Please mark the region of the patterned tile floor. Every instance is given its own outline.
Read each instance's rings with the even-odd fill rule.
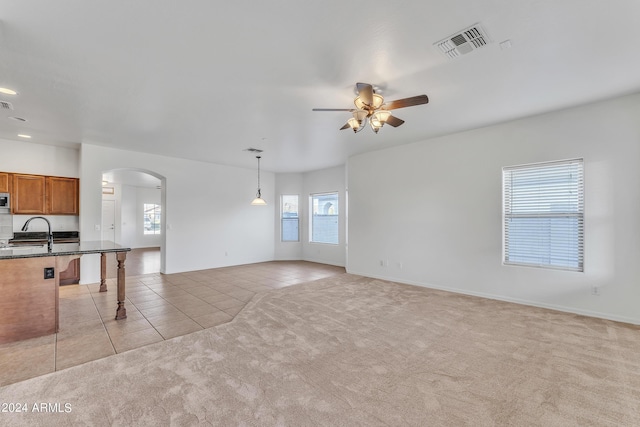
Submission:
[[[331,276],[345,272],[345,268],[302,261],[275,261],[270,262],[166,275],[155,273],[126,277],[127,299],[127,319],[114,320],[117,303],[115,279],[108,279],[109,292],[98,293],[99,284],[62,286],[60,290],[59,333],[0,346],[0,386],[63,369],[97,359],[228,322],[236,315],[255,294]]]

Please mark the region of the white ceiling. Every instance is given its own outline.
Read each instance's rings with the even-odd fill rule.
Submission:
[[[640,56],[637,51],[640,2],[636,0],[553,0],[519,1],[508,0],[318,1],[261,1],[79,0],[0,0],[0,85],[18,90],[19,96],[0,95],[0,100],[12,102],[15,111],[1,110],[0,138],[19,141],[18,132],[32,135],[31,142],[69,146],[82,142],[244,167],[255,167],[255,157],[242,149],[253,147],[264,149],[262,168],[278,172],[296,172],[340,165],[351,155],[634,92],[640,91]],[[338,131],[350,116],[345,112],[311,112],[312,108],[351,108],[356,81],[378,85],[387,101],[427,93],[430,104],[397,110],[393,113],[407,122],[399,128],[385,127],[376,135],[368,128],[357,134],[349,130]],[[475,23],[481,23],[493,43],[452,61],[441,54],[432,44]],[[500,41],[511,40],[511,49],[500,49]],[[9,120],[8,116],[25,117],[26,123]]]

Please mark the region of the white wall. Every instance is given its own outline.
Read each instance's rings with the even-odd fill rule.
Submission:
[[[347,208],[345,194],[345,166],[331,168],[303,173],[276,174],[275,229],[275,260],[303,260],[342,266],[346,265],[346,212]],[[313,193],[339,192],[339,245],[309,243],[310,212],[309,198]],[[285,194],[290,195],[299,195],[300,235],[300,242],[281,242],[280,201],[280,196]]]
[[[79,150],[20,141],[13,141],[0,139],[0,171],[7,172],[68,177],[75,178],[79,176]],[[47,215],[46,218],[50,221],[53,231],[77,231],[79,225],[78,216],[60,215]],[[13,232],[19,232],[24,223],[34,215],[13,215]],[[38,220],[31,223],[28,231],[47,231],[47,226],[44,221]]]
[[[65,148],[42,144],[18,141],[12,141],[0,139],[0,171],[7,172],[21,173],[78,178],[79,176],[79,151],[76,149]]]
[[[138,232],[137,205],[137,187],[129,185],[120,185],[120,190],[121,200],[120,205],[116,207],[116,211],[120,213],[120,220],[118,223],[120,227],[120,236],[121,240],[120,245],[128,247],[136,248],[136,237]]]
[[[161,204],[161,190],[155,188],[143,187],[126,184],[111,183],[107,186],[114,188],[114,194],[102,194],[102,200],[115,200],[115,242],[123,246],[133,248],[139,248],[160,247],[162,243],[162,238],[161,234],[144,234],[143,207],[144,203],[148,203]]]
[[[153,188],[135,187],[135,191],[135,229],[134,240],[131,248],[138,248],[159,247],[161,244],[161,234],[144,234],[144,203],[161,205],[161,191]]]
[[[640,166],[640,94],[538,116],[353,157],[348,163],[349,219],[348,272],[547,307],[640,324]],[[502,265],[501,167],[505,166],[581,157],[585,163],[585,257],[583,273]],[[591,295],[592,285],[599,287],[600,296]]]
[[[153,172],[164,177],[166,181],[163,185],[163,213],[165,248],[165,273],[171,273],[274,260],[274,206],[258,207],[250,205],[255,189],[255,169],[246,169],[108,148],[84,143],[81,148],[80,184],[81,204],[80,229],[84,240],[99,240],[100,232],[95,230],[95,225],[100,224],[101,212],[101,188],[102,172],[119,168],[132,168],[147,172]],[[86,256],[82,257],[82,283],[96,282],[99,277],[98,256]],[[264,197],[272,200],[274,192],[274,174],[265,172],[260,175]]]
[[[303,219],[305,218],[304,211],[307,204],[307,196],[303,192],[303,179],[304,175],[301,173],[286,173],[284,174],[276,174],[275,179],[275,193],[272,201],[267,202],[272,203],[274,208],[274,227],[275,251],[274,255],[276,260],[302,260],[302,243]],[[296,242],[281,242],[281,195],[299,195],[299,221],[300,241]]]
[[[300,204],[302,212],[302,221],[300,226],[302,243],[302,259],[310,261],[340,266],[346,266],[346,216],[347,208],[345,192],[346,186],[345,165],[337,167],[303,173],[303,183]],[[309,195],[317,193],[339,192],[338,206],[339,216],[339,245],[315,243],[309,242],[309,219],[311,215],[309,207]]]

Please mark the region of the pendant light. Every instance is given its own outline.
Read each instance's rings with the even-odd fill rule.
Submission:
[[[261,196],[260,181],[260,162],[261,156],[256,156],[256,157],[258,161],[258,185],[256,197],[251,203],[251,205],[263,206],[267,204],[266,203],[264,199],[263,200]]]

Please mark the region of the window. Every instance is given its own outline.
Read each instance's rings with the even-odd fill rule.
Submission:
[[[298,199],[298,195],[282,195],[281,200],[281,241],[286,242],[295,242],[299,241],[299,220]]]
[[[310,196],[310,200],[312,216],[310,227],[311,242],[320,243],[338,244],[338,193],[328,193],[324,194],[316,194]]]
[[[156,204],[144,204],[144,216],[143,220],[144,226],[144,234],[161,234],[161,206]]]
[[[583,161],[580,159],[558,162],[503,168],[504,246],[504,263],[583,271],[584,207]]]

